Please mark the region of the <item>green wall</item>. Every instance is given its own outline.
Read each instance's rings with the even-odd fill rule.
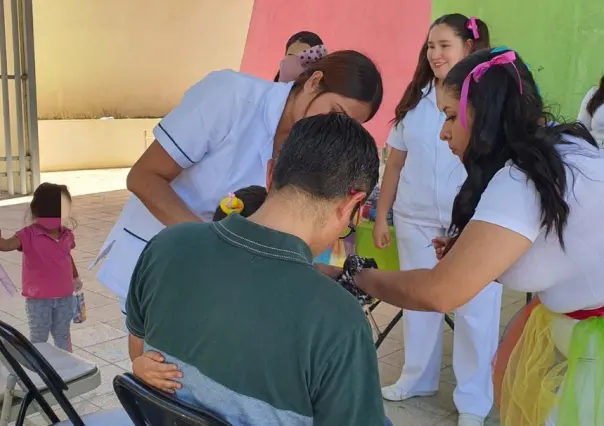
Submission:
[[[540,87],[543,96],[554,111],[569,119],[575,119],[582,99],[589,88],[596,85],[604,72],[604,2],[600,0],[517,0],[500,1],[490,0],[432,0],[432,20],[446,13],[458,12],[483,19],[489,26],[493,46],[503,45],[516,50],[530,66]]]

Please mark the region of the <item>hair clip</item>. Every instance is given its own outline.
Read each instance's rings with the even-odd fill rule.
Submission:
[[[356,189],[351,189],[350,191],[350,195],[355,195],[360,191],[354,190]]]
[[[311,64],[323,58],[328,53],[324,45],[318,45],[311,47],[304,50],[298,55],[300,59],[301,64],[303,68],[307,68]]]
[[[229,193],[229,195],[221,200],[220,205],[221,210],[227,215],[235,213],[241,213],[244,209],[244,203],[240,198],[236,197],[235,193]]]
[[[468,19],[467,26],[466,24],[467,29],[471,31],[474,39],[477,40],[480,38],[477,21],[475,17],[471,17]]]

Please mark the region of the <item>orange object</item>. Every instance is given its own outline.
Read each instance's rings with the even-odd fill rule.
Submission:
[[[530,302],[521,309],[509,323],[502,337],[493,362],[493,377],[495,404],[501,409],[501,391],[505,372],[512,353],[524,331],[525,326],[531,314],[536,307],[542,303],[536,295]]]

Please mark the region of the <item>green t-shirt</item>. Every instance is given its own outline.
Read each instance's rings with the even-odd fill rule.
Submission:
[[[235,214],[222,221],[206,224],[184,224],[165,229],[151,241],[141,256],[134,272],[127,301],[127,326],[132,334],[145,340],[145,345],[165,353],[167,361],[176,362],[183,372],[183,390],[180,395],[216,413],[234,425],[243,424],[269,426],[276,425],[383,426],[385,422],[375,349],[369,325],[357,301],[335,282],[313,268],[310,247],[297,237],[259,226]]]

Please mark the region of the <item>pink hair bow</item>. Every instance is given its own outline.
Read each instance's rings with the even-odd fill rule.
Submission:
[[[468,98],[470,82],[472,77],[477,84],[491,66],[503,66],[509,64],[513,66],[518,77],[520,94],[523,94],[522,81],[519,72],[515,64],[516,56],[515,51],[508,51],[476,66],[468,75],[464,80],[462,86],[460,100],[460,119],[463,127],[467,130],[467,120],[466,115]]]
[[[467,24],[467,29],[472,31],[473,38],[476,40],[480,38],[480,34],[479,34],[477,22],[475,17],[470,17]]]

